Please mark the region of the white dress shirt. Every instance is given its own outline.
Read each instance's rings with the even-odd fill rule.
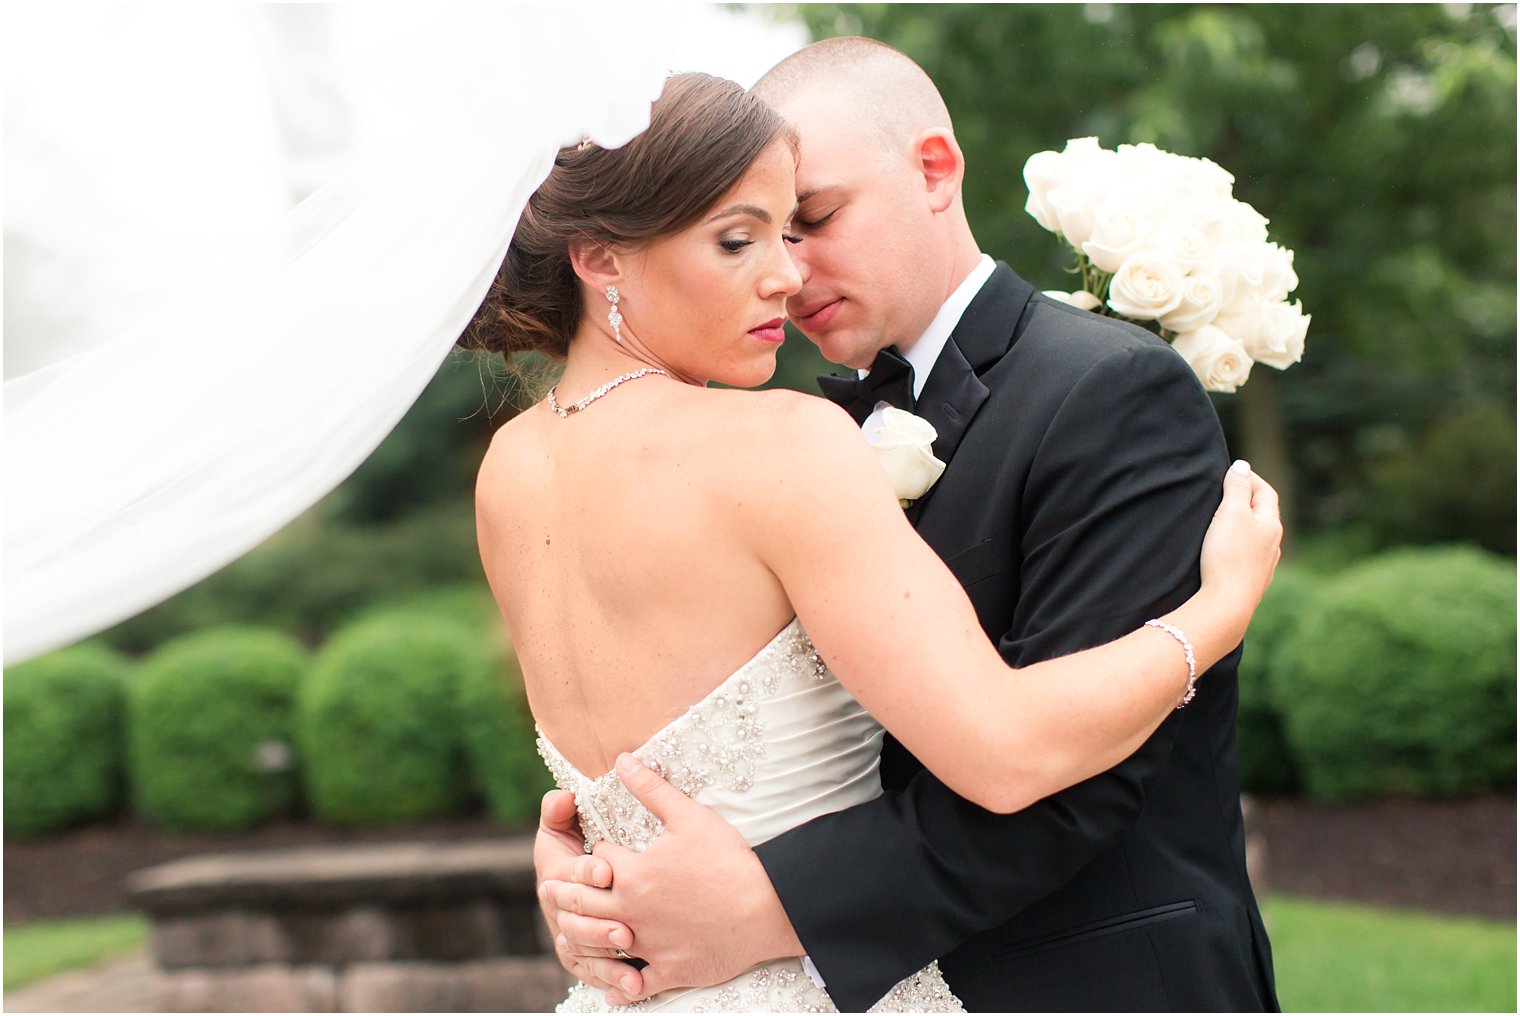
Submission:
[[[921,396],[926,382],[946,343],[968,306],[993,273],[996,263],[984,253],[974,268],[945,301],[923,334],[902,355],[913,367],[913,392],[915,400]],[[882,412],[887,403],[880,401],[862,425],[863,431],[870,436],[882,423]],[[861,369],[860,376],[865,377],[869,372]]]

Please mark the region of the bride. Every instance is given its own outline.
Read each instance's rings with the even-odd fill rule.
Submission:
[[[737,85],[702,74],[670,78],[646,132],[619,150],[586,144],[561,150],[552,173],[528,204],[495,284],[460,344],[510,354],[536,350],[564,360],[563,376],[547,398],[500,428],[481,466],[476,494],[479,541],[485,572],[517,648],[544,757],[561,788],[575,792],[587,848],[604,838],[638,850],[658,837],[661,824],[624,789],[617,773],[644,764],[733,824],[751,844],[881,793],[876,771],[883,725],[957,793],[986,808],[1008,813],[1111,767],[1133,752],[1190,691],[1193,673],[1205,670],[1237,646],[1277,561],[1280,530],[1272,489],[1241,467],[1232,470],[1202,553],[1202,589],[1172,613],[1109,644],[1012,672],[986,638],[961,587],[907,523],[882,470],[852,419],[827,402],[792,392],[711,389],[708,382],[751,388],[773,374],[788,298],[801,284],[789,254],[796,149],[786,123]],[[640,1008],[833,1009],[798,959],[767,963],[718,988],[665,991]],[[882,999],[882,1010],[955,1010],[956,1001],[933,964]],[[563,1008],[605,1009],[601,991],[579,984]]]

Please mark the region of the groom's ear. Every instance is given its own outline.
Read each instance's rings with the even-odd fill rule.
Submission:
[[[607,246],[587,240],[576,240],[569,244],[568,251],[573,270],[580,280],[594,289],[603,290],[609,285],[616,285],[622,283],[622,267],[618,255]]]
[[[915,155],[919,170],[923,175],[932,210],[941,213],[951,206],[960,192],[964,174],[964,158],[952,132],[942,128],[934,128],[926,131],[918,137]]]

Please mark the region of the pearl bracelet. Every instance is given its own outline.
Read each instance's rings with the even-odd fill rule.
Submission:
[[[1158,619],[1152,619],[1145,622],[1144,626],[1157,628],[1167,633],[1179,642],[1184,651],[1188,668],[1188,678],[1185,691],[1176,708],[1180,710],[1194,699],[1196,692],[1196,659],[1193,646],[1184,633],[1177,627]]]

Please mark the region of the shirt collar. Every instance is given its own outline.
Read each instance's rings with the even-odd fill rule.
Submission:
[[[927,379],[952,332],[972,300],[991,276],[995,268],[995,261],[983,253],[975,267],[944,302],[924,333],[902,354],[914,368],[914,398],[921,397]]]

